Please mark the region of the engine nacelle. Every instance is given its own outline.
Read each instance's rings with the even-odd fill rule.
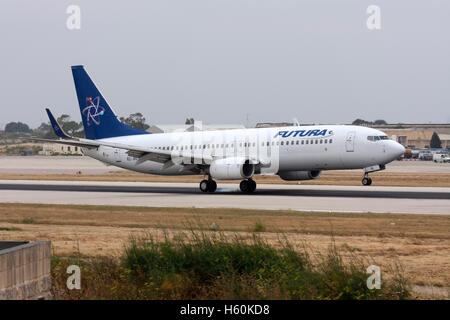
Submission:
[[[221,179],[225,180],[230,179],[230,180],[237,179],[247,179],[252,177],[255,172],[255,165],[250,163],[249,160],[242,158],[226,158],[224,159],[214,160],[211,164],[209,168],[209,172],[212,177],[221,180]]]
[[[321,172],[320,170],[314,170],[310,171],[289,171],[279,172],[278,174],[282,180],[290,181],[311,180],[317,178],[320,176]]]

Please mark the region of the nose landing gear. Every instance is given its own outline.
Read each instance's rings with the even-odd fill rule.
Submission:
[[[208,192],[212,193],[216,191],[217,187],[217,183],[209,177],[207,181],[206,179],[201,181],[199,186],[201,191],[204,192]]]
[[[364,168],[364,176],[362,180],[362,184],[365,186],[369,186],[372,184],[372,180],[368,175],[369,173],[383,170],[385,169],[385,165],[383,164],[379,164],[381,165],[375,165],[368,167]]]
[[[256,182],[250,178],[251,179],[246,180],[242,180],[240,184],[240,190],[245,193],[251,193],[255,191],[256,189]]]
[[[372,180],[368,175],[368,173],[365,173],[363,180],[362,178],[362,183],[364,186],[368,186],[372,184]]]

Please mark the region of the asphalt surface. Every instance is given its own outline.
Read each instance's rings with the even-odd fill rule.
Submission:
[[[450,188],[358,186],[343,186],[260,184],[254,194],[244,194],[239,191],[238,184],[218,183],[218,190],[214,193],[202,193],[199,189],[197,183],[115,182],[67,181],[57,181],[5,180],[0,182],[0,202],[17,203],[74,204],[87,205],[113,205],[163,207],[231,208],[281,210],[351,212],[372,212],[393,213],[450,214]]]
[[[413,199],[439,199],[450,200],[450,192],[416,191],[393,191],[392,189],[383,191],[377,190],[370,190],[371,187],[362,187],[367,190],[334,190],[326,189],[322,190],[300,189],[289,189],[271,188],[266,185],[261,189],[259,188],[251,195],[260,196],[268,195],[275,196],[289,196],[312,197],[369,198]],[[124,186],[100,185],[96,185],[48,184],[44,182],[37,184],[5,183],[0,183],[0,190],[45,191],[89,192],[94,192],[109,193],[113,192],[120,193],[159,193],[182,194],[201,194],[208,195],[209,193],[204,194],[198,188],[177,186],[170,185],[164,186],[132,186],[128,185]],[[214,194],[227,196],[232,195],[246,195],[239,191],[232,188],[220,188]]]

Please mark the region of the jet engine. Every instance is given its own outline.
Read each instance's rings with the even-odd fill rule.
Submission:
[[[255,172],[255,164],[251,164],[249,160],[242,158],[225,158],[223,159],[214,160],[211,164],[209,168],[209,172],[212,177],[221,180],[221,179],[225,180],[242,179],[248,179],[252,177]]]
[[[280,172],[277,174],[281,177],[280,178],[286,181],[291,181],[310,180],[315,179],[319,177],[321,173],[321,170],[313,170],[311,171],[286,171]]]

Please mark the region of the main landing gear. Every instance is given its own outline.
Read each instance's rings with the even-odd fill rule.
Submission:
[[[242,180],[240,184],[240,190],[245,193],[251,193],[255,191],[256,189],[256,183],[254,180],[250,179],[246,180]]]
[[[368,173],[365,173],[363,180],[362,178],[362,183],[364,186],[368,186],[372,184],[372,180],[368,175]]]
[[[217,183],[213,180],[210,178],[207,179],[209,180],[202,180],[200,183],[200,190],[203,192],[208,192],[212,193],[216,191],[217,187]]]
[[[200,182],[199,186],[201,191],[206,193],[207,192],[212,193],[216,191],[217,187],[217,183],[210,177],[207,179],[205,179]],[[244,193],[251,193],[255,191],[256,189],[256,183],[253,179],[250,179],[246,180],[242,180],[240,184],[240,190]]]

